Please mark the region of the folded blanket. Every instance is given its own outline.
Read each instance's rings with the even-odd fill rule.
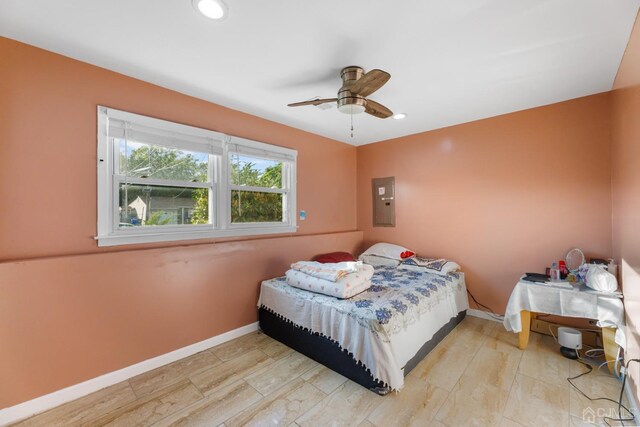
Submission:
[[[327,280],[334,282],[351,273],[357,272],[358,262],[352,262],[328,263],[322,263],[310,261],[301,261],[291,264],[291,269],[299,271],[311,276]]]
[[[449,273],[458,271],[461,267],[455,262],[444,259],[437,259],[420,257],[416,256],[416,257],[405,260],[398,267],[398,269],[432,273],[436,274],[445,275]]]
[[[368,289],[371,285],[371,280],[374,270],[370,265],[359,264],[355,273],[350,273],[335,282],[311,276],[300,271],[291,269],[286,272],[287,283],[291,286],[305,290],[343,299],[352,297]]]

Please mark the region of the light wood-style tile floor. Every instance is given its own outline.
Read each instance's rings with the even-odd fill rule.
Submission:
[[[615,414],[615,405],[607,402],[589,402],[569,386],[566,377],[582,372],[585,368],[577,362],[562,358],[553,338],[533,333],[527,351],[517,349],[517,335],[504,331],[501,324],[467,316],[407,377],[403,391],[382,397],[375,394],[261,333],[253,333],[144,374],[28,419],[20,424],[27,426],[107,425],[200,426],[282,425],[307,426],[331,425],[376,426],[587,426],[582,413],[589,407],[595,411],[595,423],[602,421],[598,414]],[[617,399],[621,384],[603,369],[575,381],[588,395]]]

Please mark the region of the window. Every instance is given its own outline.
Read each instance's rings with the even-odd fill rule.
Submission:
[[[204,238],[295,232],[295,191],[296,151],[263,143],[111,109],[98,107],[98,246]]]

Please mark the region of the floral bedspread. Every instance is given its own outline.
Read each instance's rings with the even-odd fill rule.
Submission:
[[[334,309],[355,319],[360,325],[365,326],[376,334],[384,331],[383,336],[392,334],[415,322],[421,314],[430,310],[432,306],[448,295],[465,286],[462,273],[451,273],[444,275],[403,270],[399,270],[394,266],[376,267],[372,280],[372,286],[367,290],[349,299],[340,299],[292,287],[287,284],[284,277],[278,278],[263,282],[266,286],[272,287],[302,300],[306,300],[326,306],[330,306]]]

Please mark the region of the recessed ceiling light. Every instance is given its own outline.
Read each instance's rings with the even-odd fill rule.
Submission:
[[[192,3],[195,9],[203,15],[208,18],[216,20],[221,20],[225,18],[228,14],[228,9],[225,3],[221,0],[192,0]]]
[[[394,115],[393,114],[393,119],[398,120],[399,120],[403,119],[407,117],[407,114],[405,113],[398,113]]]

